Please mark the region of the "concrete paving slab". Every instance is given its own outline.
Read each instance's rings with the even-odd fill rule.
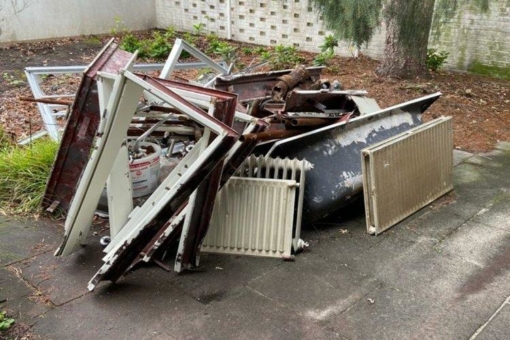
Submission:
[[[3,242],[0,242],[0,266],[5,266],[23,259],[43,253],[55,248],[61,237],[59,227],[51,223],[44,221],[34,221],[10,219],[2,219],[0,222],[0,238]]]
[[[506,189],[497,187],[488,188],[484,189],[480,188],[470,188],[459,185],[455,187],[454,192],[456,197],[455,201],[448,205],[448,209],[455,215],[464,217],[468,219],[473,217],[484,209],[492,204],[492,202],[499,200],[501,196],[506,194]]]
[[[64,257],[56,257],[53,255],[54,249],[48,252],[36,256],[30,259],[13,265],[19,269],[24,279],[39,290],[50,299],[52,303],[58,306],[88,293],[87,284],[90,279],[101,266],[102,248],[99,244],[99,236],[90,239],[87,246],[68,256]]]
[[[502,141],[504,142],[500,142],[496,145],[496,149],[499,150],[510,151],[510,142],[506,141]]]
[[[355,208],[342,218],[331,218],[325,221],[315,223],[313,227],[309,226],[303,233],[302,238],[306,241],[310,243],[309,252],[317,255],[325,261],[332,261],[339,264],[350,264],[354,257],[362,256],[362,254],[385,239],[389,234],[383,234],[377,237],[372,236],[366,232],[366,223],[362,205]]]
[[[500,173],[504,167],[500,169],[495,169],[465,162],[454,168],[454,188],[462,187],[468,189],[486,189],[497,188],[508,189],[510,182],[510,176],[502,177]]]
[[[361,300],[353,307],[337,318],[333,318],[327,323],[344,337],[355,339],[468,339],[493,313],[510,291],[508,284],[510,272],[500,275],[481,289],[472,289],[474,278],[478,278],[484,269],[461,259],[432,251],[421,244],[417,244],[418,248],[412,249],[394,258],[386,258],[386,263],[382,263],[371,273],[383,284],[380,289],[367,295],[365,301]]]
[[[31,318],[35,317],[44,313],[51,309],[53,307],[46,303],[43,296],[40,296],[37,291],[33,289],[20,279],[12,269],[4,268],[0,268],[0,310],[4,310],[6,311],[19,322],[29,322]]]
[[[498,228],[506,230],[510,232],[510,219],[508,215],[510,208],[510,190],[501,195],[496,199],[489,204],[474,217],[474,221]]]
[[[169,331],[174,325],[183,323],[191,315],[198,313],[203,313],[203,305],[185,294],[167,280],[162,280],[163,276],[160,268],[151,267],[141,271],[136,271],[125,277],[116,284],[104,283],[99,286],[93,294],[88,294],[63,305],[51,311],[36,319],[33,331],[44,339],[173,339],[180,339]]]
[[[390,287],[382,287],[370,294],[351,309],[337,318],[330,320],[326,325],[347,338],[368,340],[375,339],[468,339],[485,321],[490,314],[495,303],[491,301],[485,304],[479,301],[463,301],[457,302],[453,300],[447,303],[441,295],[430,299],[425,299],[411,287],[407,290]]]
[[[435,242],[430,240],[424,239],[402,250],[397,247],[401,240],[388,241],[372,249],[364,256],[372,261],[359,261],[351,267],[356,271],[372,276],[386,285],[403,290],[412,290],[417,295],[424,299],[441,299],[446,302],[451,299],[469,276],[477,271],[479,267],[469,262],[460,260],[458,257],[448,256],[433,249]]]
[[[508,339],[510,339],[510,304],[505,304],[501,310],[494,317],[473,339],[480,340]]]
[[[255,280],[249,282],[248,286],[258,293],[280,304],[309,319],[320,321],[326,320],[347,310],[359,300],[377,287],[379,283],[372,278],[356,273],[343,264],[332,261],[325,261],[323,257],[312,254],[307,254],[300,260],[278,268]]]
[[[219,339],[224,340],[235,339],[344,339],[339,334],[308,319],[304,318],[277,302],[246,287],[227,299],[207,306],[206,312],[193,315],[181,323],[174,324],[170,334],[179,339]]]
[[[501,259],[502,262],[506,262],[504,257],[508,255],[508,268],[510,271],[510,232],[494,227],[472,221],[468,221],[451,234],[449,238],[436,246],[436,249],[442,253],[459,257],[465,260],[476,264],[481,267],[486,267],[497,257],[504,256]],[[465,246],[469,243],[469,247]]]
[[[281,259],[234,256],[213,254],[201,254],[200,263],[204,270],[196,272],[186,273],[178,275],[175,272],[165,273],[170,279],[172,283],[200,302],[204,303],[208,303],[214,300],[222,299],[224,295],[236,289],[245,285],[250,281],[257,278],[274,269],[282,266],[289,265],[289,263],[284,263]],[[301,261],[301,256],[298,255],[297,261]],[[173,261],[170,265],[173,267]]]
[[[477,165],[488,168],[497,169],[501,169],[504,167],[504,163],[500,162],[499,157],[503,151],[498,151],[500,152],[493,152],[489,154],[477,155],[470,157],[464,161],[467,164]]]
[[[510,279],[510,275],[506,274],[497,278],[494,282],[477,291],[469,291],[464,288],[470,284],[470,278],[463,284],[453,300],[447,301],[441,298],[439,300],[448,308],[439,310],[433,314],[424,322],[424,326],[416,335],[417,340],[429,337],[440,339],[469,339],[483,324],[488,321],[510,292],[510,288],[507,283]]]
[[[278,260],[216,255],[203,256],[201,263],[206,271],[183,275],[168,273],[154,265],[145,266],[120,279],[117,284],[101,283],[94,293],[86,293],[86,284],[101,263],[102,254],[96,238],[82,251],[68,258],[55,259],[51,252],[30,253],[23,249],[10,253],[22,260],[11,267],[22,269],[22,277],[59,305],[33,314],[43,313],[30,322],[36,322],[33,331],[45,339],[92,338],[181,339],[298,338],[339,339],[467,339],[490,319],[510,294],[510,233],[505,222],[510,221],[510,181],[507,170],[510,166],[510,146],[500,145],[498,151],[485,155],[457,157],[463,161],[454,168],[455,190],[450,200],[434,202],[378,237],[367,235],[362,203],[352,207],[342,216],[328,219],[305,229],[301,237],[310,243],[309,251],[296,256],[296,262],[282,262]],[[506,336],[507,309],[501,309],[502,320],[495,316],[484,330],[488,337]],[[28,310],[24,300],[33,295],[20,296],[15,308]],[[15,287],[26,283],[12,276],[10,285]],[[12,241],[23,243],[24,239],[16,235]],[[6,282],[0,274],[0,287]]]
[[[418,236],[427,237],[438,241],[445,238],[467,221],[470,217],[461,216],[457,215],[458,210],[451,203],[432,210],[430,210],[420,216],[414,217],[406,221],[400,223],[393,227],[392,231],[399,236],[406,239],[415,240]]]
[[[355,306],[345,313],[335,318],[332,318],[326,325],[346,338],[354,340],[355,339],[366,340],[375,339],[379,340],[390,339],[415,339],[414,335],[431,314],[435,312],[436,308],[445,308],[436,303],[430,304],[424,304],[422,298],[410,292],[389,287],[382,287],[368,295],[364,299],[359,301]]]
[[[8,252],[0,251],[0,267],[5,267],[13,263],[18,262],[24,259],[25,258],[17,254],[15,254]]]
[[[454,167],[460,164],[469,158],[473,156],[473,154],[462,150],[454,150],[453,153],[453,165]]]

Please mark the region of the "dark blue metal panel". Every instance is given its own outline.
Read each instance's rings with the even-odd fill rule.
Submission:
[[[441,94],[438,93],[394,106],[371,114],[354,118],[347,122],[342,122],[312,131],[308,133],[276,142],[266,155],[272,157],[307,159],[315,167],[306,173],[306,184],[303,211],[303,217],[305,221],[310,222],[326,216],[348,204],[354,196],[362,192],[362,181],[361,150],[368,146],[386,139],[421,124],[421,115]]]

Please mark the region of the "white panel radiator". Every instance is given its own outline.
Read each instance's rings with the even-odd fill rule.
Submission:
[[[441,196],[453,189],[453,138],[451,117],[442,117],[362,150],[363,181],[367,227],[367,231],[372,234],[379,234]]]
[[[292,247],[296,250],[302,247],[304,243],[300,238],[302,205],[305,180],[305,172],[313,167],[308,161],[250,156],[239,168],[236,173],[222,189],[217,197],[208,233],[202,245],[201,251],[222,253],[277,257],[290,257]]]

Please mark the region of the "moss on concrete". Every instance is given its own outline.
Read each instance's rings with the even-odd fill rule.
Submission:
[[[497,78],[506,79],[510,80],[510,67],[504,67],[488,65],[483,64],[477,61],[471,63],[468,67],[468,71],[476,74],[485,75]]]

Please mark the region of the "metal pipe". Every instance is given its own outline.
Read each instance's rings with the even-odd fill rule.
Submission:
[[[145,139],[154,131],[160,126],[174,114],[170,113],[169,115],[155,124],[138,138],[136,140],[133,145],[133,150],[137,155],[139,152],[139,145],[141,141]]]
[[[301,126],[311,126],[324,125],[328,124],[333,123],[338,120],[338,116],[333,119],[329,118],[320,118],[302,117],[298,117],[300,118],[285,119],[284,121],[286,125],[289,125],[294,127]]]
[[[257,133],[251,133],[242,135],[239,139],[242,142],[250,140],[262,141],[266,141],[275,139],[279,139],[292,137],[303,133],[307,131],[299,130],[277,130],[273,131],[269,131]]]
[[[23,101],[39,103],[51,104],[60,105],[64,105],[68,106],[73,104],[73,101],[67,100],[56,100],[52,99],[36,98],[24,97],[20,97],[19,100]]]

